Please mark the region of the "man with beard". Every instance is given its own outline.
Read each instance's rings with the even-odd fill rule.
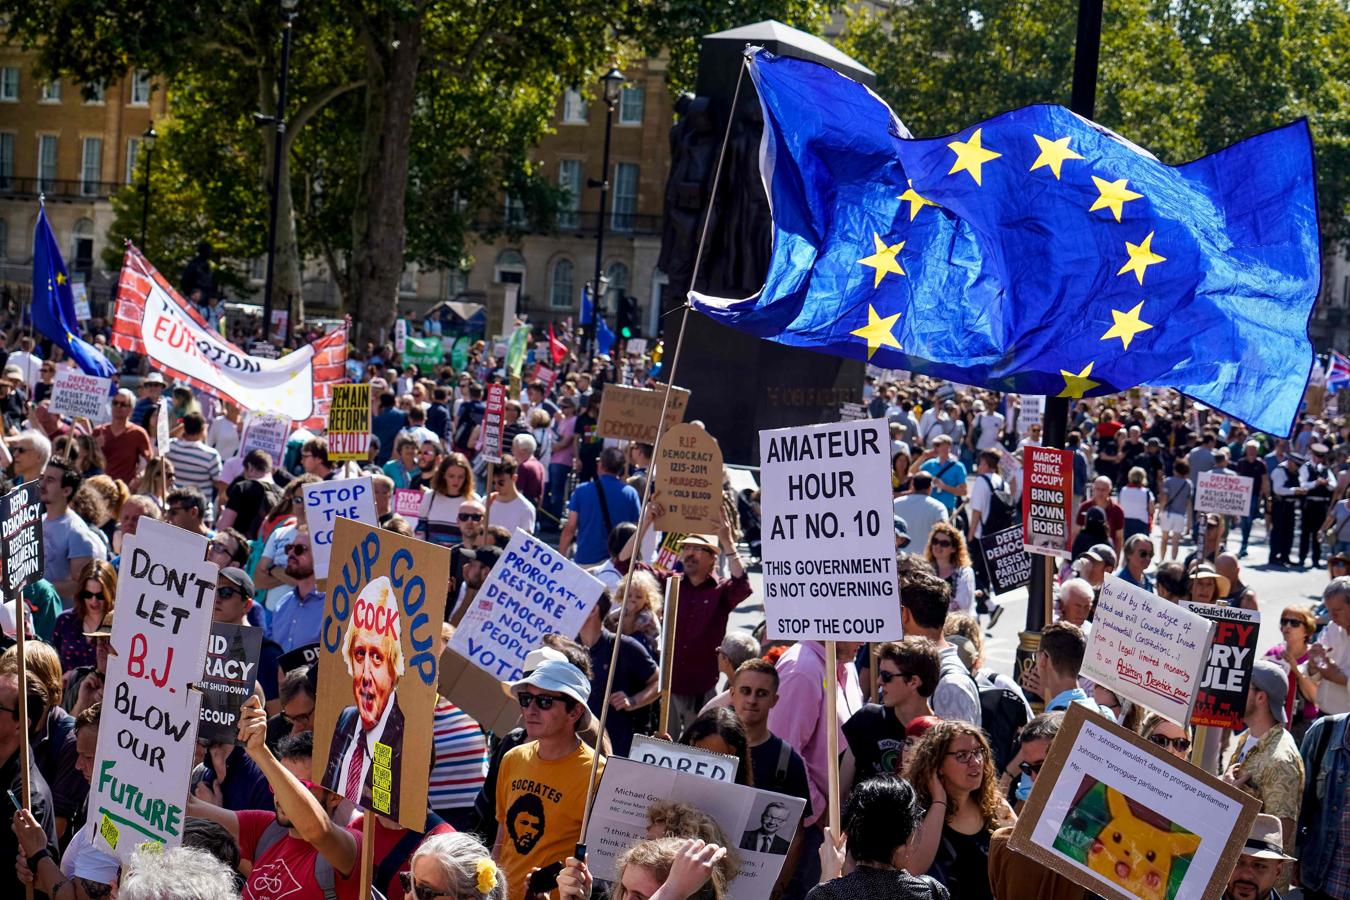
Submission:
[[[399,818],[399,793],[404,715],[397,702],[396,689],[404,670],[400,613],[390,578],[381,575],[368,583],[355,600],[351,622],[344,637],[341,652],[352,681],[354,705],[346,707],[338,717],[322,782],[324,787],[367,809],[373,809],[393,819]]]
[[[277,642],[285,653],[319,641],[324,610],[324,593],[317,590],[310,533],[306,530],[298,530],[284,549],[286,556],[285,574],[295,580],[295,586],[279,603],[272,618],[268,637]]]
[[[510,900],[523,900],[529,870],[565,860],[579,842],[588,781],[594,751],[577,737],[578,724],[586,714],[591,683],[580,669],[565,661],[548,659],[509,688],[519,701],[528,742],[509,751],[502,759],[496,785],[497,836],[494,854],[505,873]]]
[[[1224,892],[1222,900],[1280,900],[1281,895],[1274,889],[1285,868],[1285,861],[1293,861],[1294,857],[1286,855],[1282,849],[1284,842],[1281,823],[1277,817],[1262,813],[1257,816]]]

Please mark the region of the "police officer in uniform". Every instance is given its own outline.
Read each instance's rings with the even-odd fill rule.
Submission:
[[[1293,543],[1297,507],[1305,490],[1299,485],[1299,460],[1289,454],[1271,472],[1271,486],[1273,502],[1270,538],[1270,563],[1277,565],[1290,565],[1290,555]]]
[[[1329,450],[1325,444],[1315,443],[1309,447],[1310,459],[1299,469],[1299,485],[1305,490],[1302,513],[1303,517],[1299,545],[1299,566],[1303,567],[1310,551],[1313,568],[1319,568],[1321,549],[1319,531],[1321,524],[1325,521],[1332,498],[1332,488],[1335,478],[1325,461]]]

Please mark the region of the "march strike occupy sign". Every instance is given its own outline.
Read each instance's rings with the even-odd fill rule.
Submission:
[[[888,640],[902,637],[896,575],[888,425],[884,419],[760,431],[763,564],[767,635],[774,639],[811,640]]]
[[[110,379],[87,375],[74,369],[64,369],[57,372],[52,384],[49,408],[51,412],[75,418],[84,417],[94,424],[109,421],[111,416],[110,396],[112,383]]]
[[[1073,486],[1072,452],[1061,449],[1027,446],[1023,450],[1023,523],[1024,545],[1027,551],[1033,554],[1070,558]]]
[[[601,581],[528,533],[517,529],[502,555],[475,596],[449,643],[449,648],[504,683],[522,678],[525,658],[545,634],[556,632],[568,636],[576,635],[605,586]]]
[[[1251,477],[1209,471],[1200,474],[1197,479],[1194,509],[1198,512],[1240,517],[1249,515],[1254,482]]]
[[[181,840],[202,696],[194,687],[201,679],[211,625],[218,566],[205,560],[207,538],[146,517],[125,541],[119,571],[117,614],[112,633],[96,756],[87,809],[96,845],[126,862],[141,844],[177,845]]]
[[[202,680],[197,684],[202,696],[198,738],[213,743],[235,743],[237,736],[239,716],[244,703],[253,693],[257,677],[263,634],[262,628],[215,621],[211,628]]]
[[[487,385],[483,424],[483,442],[482,457],[490,463],[497,463],[501,460],[504,429],[504,414],[506,395],[506,386],[499,383]]]
[[[1199,695],[1190,722],[1197,726],[1214,726],[1237,730],[1242,729],[1255,658],[1260,619],[1259,611],[1204,603],[1184,602],[1183,607],[1215,623],[1213,644],[1201,681]]]
[[[371,444],[371,387],[367,384],[343,384],[334,386],[332,404],[329,410],[327,428],[328,453],[330,461],[367,460]]]
[[[980,558],[985,568],[993,594],[998,595],[1026,586],[1029,582],[1032,568],[1032,557],[1024,549],[1021,526],[1015,525],[996,533],[984,535],[976,541]]]

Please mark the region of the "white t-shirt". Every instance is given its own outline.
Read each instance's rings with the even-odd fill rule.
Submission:
[[[1005,416],[1000,413],[995,412],[978,415],[972,428],[976,427],[980,429],[979,437],[976,443],[976,451],[990,449],[998,444],[998,435],[1005,422]]]
[[[1126,486],[1119,491],[1118,501],[1126,518],[1146,522],[1148,521],[1148,504],[1152,496],[1152,492],[1145,488],[1136,486]]]
[[[983,536],[985,521],[989,514],[992,494],[990,487],[991,482],[994,490],[998,490],[1004,488],[1004,481],[1001,476],[996,473],[976,473],[973,483],[970,488],[969,501],[969,512],[979,511],[981,515],[980,521],[974,530],[974,536],[978,538]]]
[[[508,501],[499,499],[492,502],[488,512],[488,524],[504,526],[513,534],[517,528],[533,534],[536,514],[534,506],[519,493],[515,499]]]
[[[209,426],[207,434],[207,444],[216,449],[223,460],[227,460],[236,455],[240,445],[240,438],[239,427],[225,416],[221,415],[214,419]]]
[[[92,822],[86,822],[73,836],[70,843],[61,856],[60,867],[62,874],[68,878],[78,877],[98,883],[110,885],[115,883],[119,874],[120,862],[118,858],[95,848],[93,844],[94,833],[91,827]]]
[[[1318,642],[1326,648],[1329,661],[1338,667],[1342,672],[1350,674],[1350,638],[1342,628],[1333,622],[1328,624]],[[1323,714],[1330,715],[1350,712],[1350,687],[1321,678],[1318,685],[1316,704]]]

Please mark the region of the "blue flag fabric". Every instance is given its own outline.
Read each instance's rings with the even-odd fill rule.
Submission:
[[[1169,167],[1119,136],[1059,106],[1037,105],[1006,113],[944,138],[913,139],[888,106],[869,90],[824,66],[754,50],[749,67],[765,114],[762,172],[773,216],[773,254],[763,290],[743,301],[691,294],[694,308],[731,327],[777,342],[1000,390],[1071,397],[1098,396],[1140,385],[1173,388],[1265,431],[1285,435],[1291,430],[1314,358],[1307,327],[1320,285],[1320,250],[1311,137],[1303,120],[1260,135],[1189,164]]]
[[[113,365],[94,346],[78,337],[80,328],[75,311],[68,273],[56,240],[45,214],[45,207],[40,207],[34,235],[34,254],[32,268],[32,319],[34,328],[60,348],[88,375],[109,378],[116,374]]]
[[[609,354],[616,340],[616,336],[608,325],[604,315],[600,314],[596,318],[596,332],[595,336],[597,352],[601,354]],[[581,322],[583,326],[590,324],[591,308],[591,299],[588,287],[582,287]]]

